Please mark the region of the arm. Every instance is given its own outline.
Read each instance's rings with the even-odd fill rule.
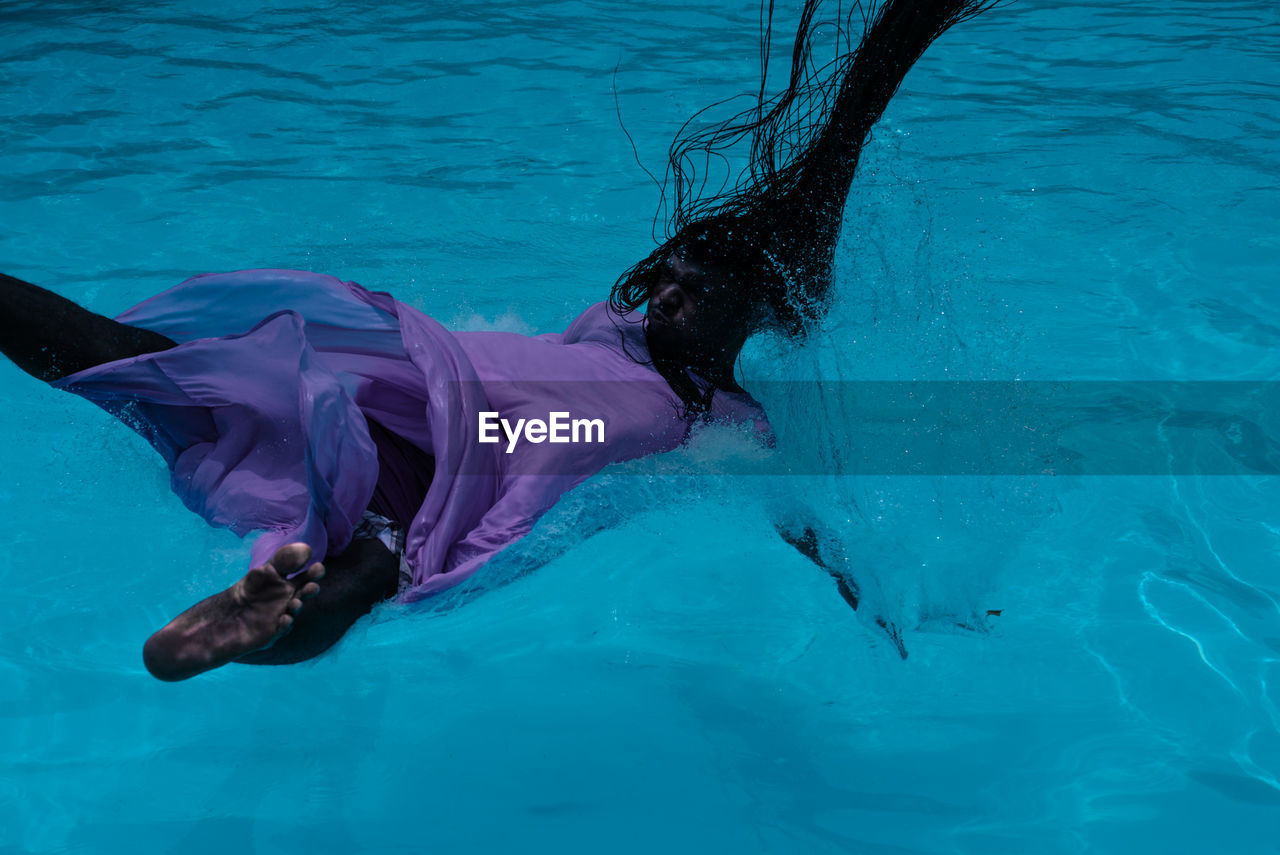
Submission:
[[[811,525],[803,525],[801,529],[789,528],[775,521],[775,529],[781,537],[817,566],[827,572],[835,581],[838,592],[853,610],[857,611],[859,604],[859,589],[852,577],[832,568],[837,567],[844,568],[847,563],[847,559],[838,543],[824,545],[826,553],[832,557],[830,561],[824,558],[824,548],[820,547],[818,534]]]
[[[779,535],[802,555],[831,576],[835,581],[837,590],[846,603],[857,613],[862,602],[861,591],[850,570],[848,559],[840,542],[834,533],[817,522],[814,514],[806,513],[802,519],[775,517],[774,526]],[[877,628],[888,636],[902,659],[908,656],[900,628],[882,615],[875,615],[872,620]]]
[[[530,507],[527,514],[516,516],[524,521],[502,523],[496,535],[484,521],[459,545],[463,554],[474,553],[464,564],[483,564],[483,571],[470,578],[462,588],[468,597],[503,587],[545,566],[602,531],[619,525],[635,512],[635,497],[620,495],[617,482],[607,473],[600,473],[568,490],[546,508]],[[442,598],[441,602],[449,602],[453,598]]]

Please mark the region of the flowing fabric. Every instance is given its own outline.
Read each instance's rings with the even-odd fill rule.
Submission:
[[[187,506],[214,525],[228,527],[240,535],[262,531],[251,551],[251,566],[259,566],[286,542],[305,541],[319,560],[346,547],[377,486],[415,473],[378,472],[389,436],[435,460],[425,495],[416,506],[394,508],[407,527],[405,558],[413,576],[401,599],[416,600],[461,582],[501,550],[523,536],[560,495],[608,464],[672,449],[684,442],[690,427],[676,395],[651,366],[638,315],[616,316],[602,303],[591,306],[562,333],[529,337],[503,332],[449,332],[434,320],[393,298],[332,277],[299,271],[253,270],[197,276],[124,312],[116,320],[163,334],[179,344],[169,350],[106,363],[66,377],[53,385],[94,401],[141,433],[169,463],[173,489]],[[480,413],[496,412],[510,424],[560,413],[603,422],[603,442],[480,441]],[[767,433],[763,412],[749,395],[716,392],[710,414],[714,420],[751,423]],[[392,501],[408,505],[412,491],[391,491]],[[384,453],[382,462],[407,458]]]

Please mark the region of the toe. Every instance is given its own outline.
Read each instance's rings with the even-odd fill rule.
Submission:
[[[297,614],[301,609],[303,605],[301,599],[294,598],[289,601],[287,605],[287,612],[290,614]]]
[[[280,616],[278,625],[280,630],[286,630],[293,624],[294,620],[293,616],[287,613]]]
[[[302,587],[297,593],[297,596],[302,599],[307,599],[315,596],[320,591],[320,586],[314,582],[310,582]]]
[[[269,563],[281,577],[286,577],[296,573],[305,566],[311,555],[312,549],[306,544],[301,542],[288,544],[276,550]]]
[[[268,565],[263,567],[253,568],[243,577],[243,587],[244,593],[253,596],[280,582],[279,577],[272,566]]]

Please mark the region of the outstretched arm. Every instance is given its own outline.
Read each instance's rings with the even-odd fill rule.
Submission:
[[[848,561],[838,543],[825,545],[827,554],[831,556],[831,561],[826,557],[817,532],[813,526],[805,525],[798,530],[775,522],[775,529],[781,537],[817,566],[827,572],[835,581],[838,592],[850,607],[856,611],[859,605],[859,589],[855,580],[846,573],[841,572]]]
[[[837,537],[808,514],[805,519],[775,519],[774,526],[779,535],[802,555],[829,574],[835,581],[837,590],[843,599],[854,611],[858,611],[861,603],[861,591],[849,567],[848,559]],[[907,658],[908,652],[903,641],[901,629],[882,615],[875,615],[872,620],[876,627],[887,635],[903,659]]]

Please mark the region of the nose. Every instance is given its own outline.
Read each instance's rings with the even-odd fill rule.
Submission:
[[[689,298],[679,286],[673,283],[667,282],[659,285],[652,298],[663,315],[673,321],[680,321],[689,302]]]

